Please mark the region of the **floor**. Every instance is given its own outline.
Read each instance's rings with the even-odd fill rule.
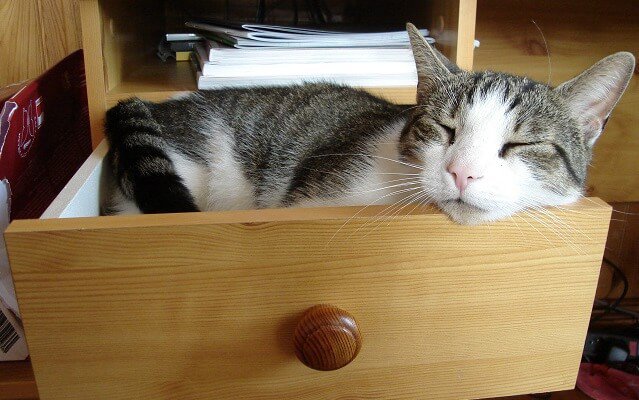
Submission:
[[[590,400],[591,398],[576,388],[575,390],[556,392],[549,394],[535,395],[531,395],[515,396],[496,399],[491,400]]]

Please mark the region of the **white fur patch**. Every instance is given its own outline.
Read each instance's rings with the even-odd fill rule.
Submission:
[[[470,166],[481,173],[495,163],[500,149],[504,143],[505,136],[512,126],[512,118],[507,111],[508,105],[504,103],[501,92],[492,92],[483,97],[477,97],[469,108],[463,119],[463,124],[457,132],[456,141],[449,155],[449,163],[454,161],[459,164]]]
[[[419,178],[415,174],[421,172],[419,168],[412,167],[401,161],[398,146],[399,137],[406,122],[402,120],[384,129],[386,135],[380,139],[379,145],[373,159],[374,161],[372,168],[362,177],[355,181],[345,194],[335,197],[312,199],[306,199],[295,204],[296,207],[316,207],[362,205],[387,204],[393,204],[399,201],[398,206],[409,203],[411,199],[418,199],[419,186],[416,182]],[[410,195],[415,195],[409,199]],[[401,202],[406,199],[406,203]]]
[[[190,92],[186,91],[188,92],[181,92],[174,95],[170,97],[170,100],[178,100],[188,98],[190,97],[199,95],[199,93],[197,92]]]
[[[174,151],[168,152],[168,154],[178,175],[182,178],[183,183],[187,187],[194,199],[195,203],[200,210],[204,210],[207,203],[207,194],[208,190],[206,176],[207,178],[207,172],[205,166],[193,161]]]
[[[208,160],[208,175],[204,180],[206,188],[206,196],[203,200],[206,206],[202,209],[214,210],[251,209],[257,206],[253,186],[246,177],[241,165],[235,158],[232,139],[228,130],[221,125],[208,126],[213,132],[209,138],[210,154],[210,160]]]

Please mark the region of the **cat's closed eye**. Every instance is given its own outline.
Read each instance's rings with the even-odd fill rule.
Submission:
[[[446,132],[448,139],[449,146],[450,145],[454,144],[455,140],[455,135],[456,131],[455,128],[450,127],[441,123],[437,123]]]
[[[499,157],[502,158],[506,156],[509,150],[513,149],[514,148],[528,146],[532,146],[537,145],[543,143],[540,141],[536,141],[534,142],[508,142],[503,145],[499,152]]]

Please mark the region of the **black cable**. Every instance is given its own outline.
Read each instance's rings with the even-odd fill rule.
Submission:
[[[623,300],[626,296],[629,288],[629,282],[624,272],[614,263],[608,258],[604,257],[603,260],[614,269],[618,273],[621,278],[623,282],[624,286],[622,293],[618,298],[609,308],[613,308],[618,306]]]
[[[259,23],[264,23],[266,11],[266,7],[265,0],[258,0],[256,16],[256,22]]]
[[[318,0],[311,0],[311,6],[312,6],[317,19],[317,23],[324,25],[326,22],[323,11],[320,4],[319,4]]]
[[[633,311],[619,306],[614,306],[611,304],[605,301],[599,300],[595,300],[596,305],[608,308],[611,308],[611,311],[615,311],[621,314],[625,314],[625,315],[633,317],[635,320],[639,321],[639,313]]]
[[[327,4],[326,4],[324,0],[319,0],[319,6],[321,11],[325,16],[325,22],[332,23],[333,21],[333,16],[331,11]]]
[[[624,272],[614,263],[610,260],[604,256],[603,261],[615,270],[615,274],[619,275],[623,282],[623,290],[620,296],[612,303],[607,305],[602,314],[595,317],[590,320],[590,324],[598,321],[610,312],[615,310],[624,299],[626,297],[629,287],[629,283],[627,278]]]
[[[312,4],[312,0],[306,0],[306,6],[307,12],[311,21],[313,25],[316,25],[318,22],[317,18],[315,14],[315,11]]]

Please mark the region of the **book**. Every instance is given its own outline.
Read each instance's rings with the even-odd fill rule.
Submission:
[[[235,24],[192,21],[185,25],[200,30],[207,40],[195,46],[194,61],[199,89],[225,87],[276,86],[307,82],[330,82],[355,86],[381,87],[386,86],[414,87],[416,83],[416,69],[407,33],[403,30],[386,32],[348,32],[256,24]],[[422,30],[422,34],[427,35],[428,30]]]
[[[191,52],[189,51],[177,51],[179,52],[175,52],[175,55],[176,61],[188,61],[190,57]]]
[[[168,42],[192,41],[198,41],[203,39],[200,35],[193,33],[167,33],[165,36],[165,40]]]
[[[210,77],[204,76],[199,72],[196,78],[198,89],[240,88],[255,87],[285,86],[295,84],[326,82],[327,83],[339,84],[356,87],[381,87],[412,88],[416,87],[417,81],[415,77],[390,74],[383,76],[369,77],[365,77],[354,75],[348,75],[324,77],[289,76],[267,77]]]
[[[191,62],[195,76],[198,89],[240,88],[262,86],[281,86],[314,82],[328,82],[332,83],[358,87],[400,87],[412,88],[416,87],[417,81],[417,76],[416,71],[408,74],[398,74],[391,71],[381,74],[370,75],[352,74],[342,74],[329,76],[325,75],[284,75],[272,76],[262,75],[240,76],[207,76],[203,74],[200,68],[200,64],[195,55],[192,55]]]
[[[383,47],[355,47],[333,48],[298,48],[294,49],[278,48],[250,49],[239,49],[223,45],[213,40],[204,40],[201,45],[206,54],[202,57],[212,64],[235,65],[247,65],[252,64],[256,65],[271,64],[296,63],[339,62],[380,62],[391,61],[414,62],[412,52],[408,45]]]
[[[185,26],[199,30],[204,37],[238,48],[271,47],[378,47],[407,45],[409,41],[407,31],[375,32],[347,32],[281,27],[257,24],[245,24],[238,28],[226,25],[213,24],[204,22],[188,21]],[[424,36],[428,36],[428,30],[420,30]],[[250,29],[245,28],[250,25]]]
[[[191,34],[167,34],[165,39],[163,37],[158,45],[156,54],[164,63],[170,58],[174,58],[178,61],[187,61],[189,58],[189,53],[194,50],[194,46],[202,40],[198,36]],[[184,40],[175,40],[176,38],[170,35],[174,35]],[[168,40],[170,38],[173,40]]]
[[[381,60],[361,59],[357,61],[351,61],[345,58],[338,61],[326,59],[322,60],[317,59],[312,62],[305,60],[291,60],[285,61],[285,57],[280,57],[281,62],[265,62],[261,58],[251,63],[232,63],[226,64],[209,62],[204,46],[197,44],[196,49],[196,56],[202,75],[209,77],[254,77],[274,78],[284,76],[324,77],[355,76],[367,77],[378,75],[388,75],[389,70],[395,75],[416,75],[416,68],[411,54],[399,60]]]
[[[237,30],[243,30],[251,32],[268,33],[275,35],[282,33],[316,34],[331,33],[344,33],[344,31],[340,31],[324,29],[320,29],[304,27],[279,25],[273,25],[258,23],[251,23],[235,22],[211,18],[199,17],[198,19],[190,22],[197,22],[215,26],[222,28],[229,28]]]

